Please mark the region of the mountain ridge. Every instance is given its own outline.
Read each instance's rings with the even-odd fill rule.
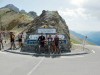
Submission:
[[[21,13],[17,7],[11,4],[6,5],[5,7],[0,8],[0,28],[1,28],[1,30],[5,30],[6,29],[6,30],[10,30],[13,29],[15,26],[22,27],[24,25],[27,26],[29,22],[30,23],[31,21],[33,21],[34,18],[37,17],[37,14],[34,12],[35,14],[33,14],[33,16],[28,15],[28,13]],[[12,8],[11,6],[13,6]],[[16,9],[17,9],[17,10]],[[33,17],[34,16],[34,17]]]
[[[41,15],[39,16],[37,16],[36,12],[32,11],[31,11],[28,13],[24,10],[22,8],[21,12],[16,6],[12,5],[9,5],[12,6],[16,9],[15,10],[12,10],[12,8],[10,8],[8,4],[7,6],[0,8],[0,23],[2,23],[2,26],[0,26],[1,27],[3,27],[0,29],[4,30],[7,29],[5,30],[17,32],[20,31],[20,32],[26,28],[27,26],[31,28],[33,27],[30,27],[34,24],[37,24],[37,27],[41,25],[41,26],[45,24],[45,25],[49,26],[50,27],[55,27],[53,26],[57,25],[56,28],[58,29],[58,33],[62,34],[65,33],[66,33],[67,36],[69,36],[68,39],[71,35],[72,43],[74,40],[74,44],[75,42],[82,43],[82,39],[72,34],[73,33],[69,34],[69,32],[68,27],[65,21],[59,14],[57,11],[52,11],[54,12],[50,11],[47,11],[43,10]],[[16,12],[16,10],[17,9],[18,12]],[[38,23],[35,22],[38,21]],[[47,23],[50,24],[48,25],[47,24]],[[18,29],[21,28],[20,30]],[[43,23],[42,21],[43,19]],[[49,23],[47,22],[51,22]]]
[[[97,45],[100,45],[100,31],[94,31],[92,32],[91,32],[87,34],[90,39]]]

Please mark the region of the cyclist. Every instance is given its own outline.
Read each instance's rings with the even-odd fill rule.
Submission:
[[[40,48],[40,47],[44,47],[45,41],[45,35],[44,37],[42,32],[40,37],[39,35],[38,42],[39,40],[39,50]]]

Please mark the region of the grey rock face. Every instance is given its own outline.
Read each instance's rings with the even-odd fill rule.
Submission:
[[[21,10],[20,13],[22,13],[26,14],[27,12],[25,10]]]
[[[37,16],[36,12],[32,11],[31,11],[27,14],[30,16],[34,18],[38,17]]]
[[[57,29],[57,33],[60,34],[67,34],[65,35],[69,38],[67,39],[70,39],[69,30],[67,25],[63,18],[61,17],[57,11],[47,11],[43,10],[41,15],[39,17],[35,18],[33,22],[31,27],[30,28],[28,32],[31,33],[33,32],[33,34],[35,30],[38,30],[36,29],[45,25],[49,27],[52,27]]]
[[[3,23],[1,24],[0,25],[1,26],[2,24],[2,28],[0,29],[5,30],[5,29],[8,30],[12,30],[13,28],[17,29],[17,27],[20,28],[25,27],[23,28],[27,27],[30,22],[33,21],[34,18],[29,16],[27,13],[28,12],[24,12],[26,11],[24,10],[19,11],[19,9],[13,5],[11,4],[9,4],[1,8],[0,9],[0,23]]]

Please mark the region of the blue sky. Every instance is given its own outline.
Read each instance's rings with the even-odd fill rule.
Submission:
[[[100,4],[100,0],[0,0],[0,7],[2,7],[8,4],[13,4],[21,10],[22,9],[23,9],[28,12],[30,11],[34,11],[39,15],[41,14],[42,10],[51,10],[49,11],[55,10],[53,11],[57,10],[59,13],[65,20],[69,28],[70,29],[78,32],[81,31],[100,31],[100,6],[99,2]]]

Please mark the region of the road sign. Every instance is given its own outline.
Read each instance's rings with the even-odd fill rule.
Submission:
[[[67,44],[68,43],[67,40],[60,40],[61,44]]]
[[[42,35],[30,35],[29,38],[31,40],[38,40],[38,37]],[[66,37],[62,34],[58,35],[58,36],[60,40],[64,40],[65,38]],[[48,39],[49,35],[44,35],[46,39],[47,37]],[[52,38],[56,37],[54,36],[56,35],[51,35]]]
[[[33,45],[38,43],[37,40],[29,40],[31,39],[27,40],[27,44],[29,45]]]
[[[42,36],[40,35],[29,35],[29,39],[32,40],[38,40],[39,36]],[[45,36],[46,38],[46,35],[42,35]]]
[[[40,28],[42,29],[38,29],[38,33],[48,33],[53,34],[51,33],[56,33],[56,29],[48,29],[50,28],[46,29],[48,28],[44,29],[46,28]]]

